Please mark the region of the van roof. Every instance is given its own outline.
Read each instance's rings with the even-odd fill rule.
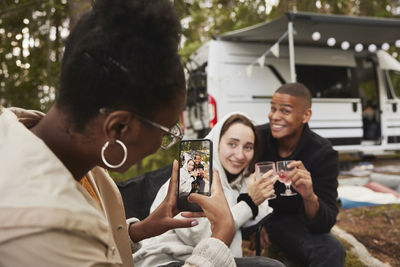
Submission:
[[[336,45],[340,45],[343,41],[347,41],[353,46],[358,43],[365,45],[374,44],[380,47],[383,43],[394,44],[396,40],[400,40],[400,19],[353,16],[335,15],[329,15],[306,12],[298,12],[296,13],[288,12],[283,16],[274,20],[238,30],[219,35],[216,38],[220,40],[231,41],[256,42],[274,43],[288,30],[288,22],[292,21],[295,32],[294,39],[295,45],[310,46],[326,46],[327,39],[331,37],[336,38]],[[312,33],[319,32],[321,37],[317,42],[312,39]]]

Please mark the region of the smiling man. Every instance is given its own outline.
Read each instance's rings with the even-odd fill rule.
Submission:
[[[327,140],[310,130],[308,123],[312,115],[311,106],[311,92],[301,83],[289,83],[281,86],[274,94],[271,100],[271,108],[268,115],[269,123],[258,127],[263,149],[259,161],[269,161],[296,160],[288,166],[296,168],[287,175],[292,181],[292,187],[298,194],[291,196],[282,196],[286,186],[282,183],[275,183],[276,199],[270,200],[270,206],[274,209],[273,215],[266,224],[262,232],[262,244],[275,243],[283,250],[300,262],[308,266],[344,266],[345,252],[342,244],[329,232],[335,223],[338,210],[336,203],[337,194],[338,154]]]

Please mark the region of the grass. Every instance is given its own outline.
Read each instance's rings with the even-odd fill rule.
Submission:
[[[363,217],[372,218],[378,216],[380,216],[387,211],[399,209],[399,205],[397,204],[393,204],[389,205],[386,205],[376,206],[376,208],[372,209],[360,208],[354,211],[353,214],[354,216],[359,217]]]
[[[295,261],[297,260],[295,260],[282,251],[279,247],[273,244],[267,249],[269,250],[263,250],[261,253],[262,256],[264,256],[278,260],[285,264],[286,266],[291,267],[298,267],[302,266]],[[344,240],[340,238],[338,238],[339,240],[343,245],[346,251],[345,267],[365,267],[366,265],[361,261],[357,255],[351,252],[353,246]],[[246,254],[246,251],[244,251],[244,254]],[[248,248],[244,248],[245,250]]]
[[[340,238],[338,238],[345,248],[346,252],[345,267],[362,267],[366,266],[359,258],[358,256],[351,252],[351,250],[353,247],[353,246],[344,240]]]

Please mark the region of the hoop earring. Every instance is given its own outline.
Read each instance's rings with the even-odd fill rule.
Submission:
[[[124,152],[124,155],[122,160],[119,164],[113,165],[108,162],[105,157],[104,153],[107,148],[109,145],[109,141],[106,142],[103,146],[101,150],[101,157],[103,162],[107,167],[116,169],[117,168],[121,167],[125,162],[127,158],[127,149],[123,142],[117,139],[116,142],[118,144],[121,146]]]

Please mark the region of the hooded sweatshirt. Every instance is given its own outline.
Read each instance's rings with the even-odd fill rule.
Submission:
[[[198,218],[199,225],[189,228],[185,228],[175,229],[167,232],[162,235],[142,241],[142,248],[134,254],[135,266],[156,266],[179,260],[183,261],[189,257],[194,247],[201,241],[211,236],[210,224],[207,218]],[[219,121],[205,138],[210,139],[213,143],[213,169],[218,171],[224,193],[231,210],[234,220],[236,229],[236,233],[232,242],[230,248],[234,257],[242,257],[242,237],[240,228],[244,226],[249,226],[256,223],[273,211],[268,205],[267,200],[259,206],[259,212],[257,217],[252,221],[253,214],[251,209],[245,201],[236,202],[240,193],[247,193],[247,184],[250,177],[244,177],[241,173],[233,182],[229,183],[225,171],[220,162],[218,154],[221,129],[227,119],[235,114],[245,115],[237,112],[227,115]],[[169,183],[169,179],[160,189],[150,209],[151,212],[156,209],[166,196]]]
[[[195,178],[188,169],[188,162],[191,161],[192,161],[194,165],[194,161],[192,160],[187,160],[179,171],[180,171],[180,191],[183,192],[190,192],[192,188],[191,184],[195,179]]]

